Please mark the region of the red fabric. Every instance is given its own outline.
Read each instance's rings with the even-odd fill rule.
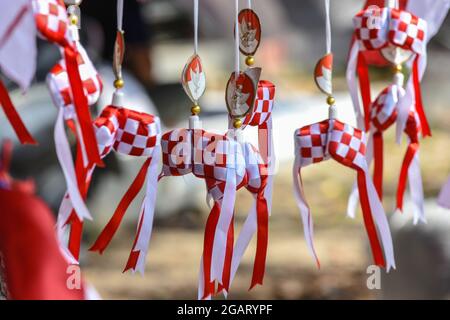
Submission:
[[[211,275],[212,255],[215,232],[219,217],[221,208],[219,201],[215,201],[213,206],[208,217],[205,228],[204,240],[203,251],[203,262],[204,284],[204,291],[202,299],[206,298],[210,295],[214,294],[214,282],[211,281]]]
[[[135,179],[132,183],[120,202],[113,215],[108,223],[99,236],[94,244],[89,250],[92,251],[98,251],[101,255],[112,239],[119,227],[125,213],[127,209],[139,192],[144,184],[149,165],[151,161],[151,158],[148,158],[144,163]]]
[[[21,118],[13,104],[10,98],[7,90],[2,81],[0,79],[0,103],[2,106],[6,116],[11,124],[17,136],[22,144],[32,144],[36,145],[37,141],[34,139],[25,126]]]
[[[365,129],[367,132],[370,128],[370,117],[371,95],[370,82],[369,75],[368,66],[364,56],[360,51],[357,60],[357,70],[360,88],[364,111],[364,117]]]
[[[223,290],[227,291],[228,292],[229,290],[231,271],[233,253],[234,245],[234,216],[233,216],[228,230],[227,239],[226,252],[222,277],[223,284],[219,284],[217,292],[219,293]]]
[[[431,130],[429,126],[428,122],[423,106],[422,99],[420,82],[419,77],[419,66],[418,68],[419,60],[419,56],[417,56],[414,61],[412,74],[413,78],[415,96],[416,110],[419,117],[423,135],[424,137],[431,136]]]
[[[373,135],[374,148],[373,152],[374,156],[374,168],[373,181],[379,197],[381,202],[383,195],[383,140],[383,135],[381,131],[376,131]]]
[[[104,166],[99,154],[98,148],[88,104],[79,72],[77,59],[78,53],[77,51],[70,47],[66,47],[64,50],[67,72],[71,88],[72,88],[73,100],[78,121],[80,125],[82,138],[85,147],[88,160],[90,164],[95,164],[101,167]]]
[[[59,249],[54,229],[55,222],[49,209],[41,200],[30,194],[14,190],[13,191],[0,189],[0,202],[2,206],[0,213],[0,247],[5,265],[5,271],[6,281],[9,293],[9,298],[14,299],[84,299],[83,289],[68,290],[66,283],[68,276],[66,272],[68,266]]]
[[[408,172],[408,170],[412,161],[413,160],[416,153],[419,148],[419,143],[417,142],[413,142],[409,144],[409,145],[403,161],[399,178],[396,200],[397,200],[397,209],[402,210],[403,206],[403,199],[406,187],[407,178]]]
[[[369,201],[369,197],[367,191],[367,187],[365,175],[364,171],[358,170],[357,178],[358,188],[360,196],[361,207],[363,212],[363,217],[366,230],[368,234],[370,244],[372,251],[374,261],[376,265],[381,267],[385,267],[385,262],[383,254],[374,223],[372,215]]]
[[[264,189],[258,193],[257,200],[257,245],[253,271],[252,280],[250,288],[251,289],[258,284],[262,285],[265,271],[266,258],[267,254],[268,240],[268,209],[267,202],[264,196]]]

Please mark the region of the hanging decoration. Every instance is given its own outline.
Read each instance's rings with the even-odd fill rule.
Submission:
[[[118,18],[117,29],[117,35],[114,52],[113,70],[116,78],[114,84],[116,89],[113,95],[112,104],[104,109],[94,123],[99,152],[102,158],[113,150],[120,153],[135,156],[141,156],[147,158],[138,174],[121,200],[111,219],[103,230],[90,250],[102,253],[107,247],[120,225],[126,210],[142,188],[145,182],[147,183],[146,192],[138,222],[135,240],[127,263],[124,271],[130,269],[143,273],[145,268],[145,258],[150,239],[156,198],[156,188],[158,173],[160,137],[160,121],[158,117],[124,107],[124,82],[121,71],[125,47],[124,32],[122,27],[123,5],[123,0],[119,0],[117,7]],[[67,224],[63,223],[69,219],[71,226],[69,244],[70,251],[77,257],[79,253],[82,229],[79,219],[74,221],[70,220],[70,213],[77,210],[65,197],[62,203],[58,219],[60,227],[64,228]],[[95,167],[95,163],[85,167],[81,156],[77,156],[76,167],[80,169],[79,185],[84,198],[86,196]]]
[[[314,75],[319,88],[327,95],[327,103],[329,107],[329,119],[306,126],[297,130],[294,135],[295,145],[295,161],[293,169],[294,191],[302,219],[305,236],[308,247],[318,266],[321,267],[313,243],[313,222],[310,208],[305,197],[301,175],[301,169],[306,166],[324,161],[331,158],[345,166],[357,171],[357,184],[359,193],[361,197],[360,201],[365,225],[372,251],[373,258],[376,265],[384,267],[388,270],[395,267],[394,254],[391,236],[386,216],[370,176],[365,156],[366,151],[365,136],[364,132],[338,120],[338,109],[335,103],[335,99],[332,94],[332,62],[331,41],[330,8],[329,0],[325,0],[326,16],[326,55],[318,62]]]
[[[80,55],[79,49],[81,45],[79,44],[78,23],[78,16],[75,14],[68,15],[65,5],[63,0],[32,0],[33,8],[38,34],[44,39],[55,44],[59,47],[64,62],[74,107],[74,122],[77,134],[77,138],[85,155],[86,166],[93,164],[103,166],[98,151],[89,108],[82,77],[77,59]],[[80,4],[82,0],[74,1],[76,7]]]
[[[367,160],[369,164],[373,161],[374,167],[373,180],[381,200],[383,196],[383,132],[396,122],[398,128],[402,128],[408,138],[409,144],[402,165],[398,182],[396,208],[401,211],[403,207],[403,198],[408,180],[411,197],[414,204],[414,223],[426,221],[423,206],[423,195],[419,156],[419,135],[427,136],[431,135],[422,104],[419,75],[419,64],[426,56],[427,25],[426,21],[404,10],[399,10],[399,4],[395,1],[385,1],[385,7],[377,9],[370,8],[363,10],[356,15],[354,19],[356,41],[353,45],[349,64],[348,75],[354,71],[352,67],[356,55],[356,67],[358,71],[361,93],[364,109],[364,126],[369,133]],[[371,99],[368,66],[364,53],[378,50],[387,62],[391,63],[394,74],[392,83],[381,92],[372,103]],[[402,72],[403,66],[408,62],[412,65],[411,78],[413,85],[404,89],[404,76]],[[357,193],[355,184],[349,202],[348,214],[353,217],[356,209]],[[410,88],[414,94],[414,99],[409,99],[407,95],[411,95]],[[360,108],[355,104],[357,96],[352,98],[356,109]],[[353,85],[353,78],[350,77],[349,86]],[[404,116],[404,110],[408,111],[406,120]]]

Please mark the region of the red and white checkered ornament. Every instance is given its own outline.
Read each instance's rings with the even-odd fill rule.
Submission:
[[[47,77],[47,82],[53,101],[56,106],[64,109],[64,119],[69,120],[76,120],[76,116],[70,84],[66,66],[64,59],[61,59],[51,70]],[[78,67],[83,86],[84,93],[87,98],[88,105],[92,105],[97,102],[101,94],[103,87],[102,79],[88,56],[86,51],[78,41],[76,45],[78,53],[77,58]]]
[[[305,235],[308,247],[319,267],[320,265],[313,243],[313,225],[311,213],[304,194],[301,177],[301,168],[311,164],[317,163],[331,158],[344,165],[357,171],[358,189],[361,195],[361,205],[364,220],[370,243],[375,264],[389,269],[395,266],[391,236],[385,214],[370,177],[365,156],[366,149],[364,132],[332,118],[301,128],[296,131],[294,136],[296,152],[296,157],[293,172],[296,200],[302,216]],[[377,234],[377,230],[381,238],[381,245]],[[384,258],[382,247],[384,248]]]
[[[398,116],[399,102],[405,95],[405,91],[403,88],[403,76],[398,70],[394,76],[394,80],[392,84],[385,88],[374,101],[370,107],[371,113],[370,118],[371,128],[368,143],[368,151],[366,156],[369,166],[373,158],[374,166],[373,180],[380,199],[383,197],[383,165],[384,159],[383,132],[389,128],[396,121]],[[404,131],[407,135],[410,143],[402,165],[397,192],[397,209],[401,210],[403,206],[403,198],[407,176],[409,176],[409,181],[411,197],[414,204],[414,223],[420,220],[425,221],[423,206],[423,198],[422,181],[420,171],[418,153],[415,155],[419,147],[418,134],[420,131],[420,121],[416,111],[410,111],[410,115]],[[353,217],[356,211],[357,193],[357,188],[355,183],[349,201],[348,214]]]
[[[233,216],[236,190],[246,185],[245,161],[241,145],[233,139],[223,135],[211,133],[201,129],[176,129],[164,134],[161,141],[163,166],[160,178],[168,176],[178,176],[192,173],[199,178],[205,179],[209,196],[214,200],[214,205],[209,215],[205,232],[205,239],[202,263],[203,284],[207,284],[201,286],[200,298],[206,298],[215,292],[214,283],[217,279],[220,284],[224,284],[223,275],[226,252],[230,245],[227,246],[229,229]]]
[[[423,135],[428,137],[431,133],[422,104],[420,82],[425,68],[426,62],[427,22],[407,11],[386,7],[377,9],[372,6],[359,12],[353,19],[355,31],[354,32],[356,40],[353,44],[349,58],[347,73],[347,78],[355,110],[358,116],[359,126],[364,126],[367,132],[370,128],[370,118],[371,112],[370,107],[372,103],[368,69],[367,52],[378,52],[387,60],[395,64],[400,64],[411,59],[411,75],[407,86],[398,108],[397,133],[397,140],[399,140],[405,126],[410,109],[411,101],[415,101],[414,106],[420,118],[423,129]],[[357,71],[361,96],[363,104],[364,116],[360,111],[357,85],[355,75]]]
[[[130,269],[143,273],[145,268],[145,258],[148,248],[151,235],[156,197],[156,188],[158,177],[158,168],[160,156],[160,145],[161,131],[159,117],[121,107],[107,106],[94,123],[100,152],[103,157],[113,150],[122,154],[134,156],[145,157],[146,160],[135,179],[123,197],[110,220],[99,236],[90,250],[102,253],[111,241],[119,226],[127,209],[139,192],[145,182],[147,183],[146,192],[138,222],[136,237],[124,271]]]
[[[90,164],[94,163],[98,165],[103,165],[98,152],[88,104],[88,99],[86,95],[83,80],[84,75],[80,74],[80,64],[78,60],[79,56],[85,54],[79,52],[80,47],[79,42],[78,28],[76,24],[70,23],[65,5],[62,0],[32,0],[32,4],[37,28],[39,35],[44,39],[55,44],[59,47],[64,58],[68,81],[70,86],[72,99],[79,127],[78,138],[83,147],[86,160]]]

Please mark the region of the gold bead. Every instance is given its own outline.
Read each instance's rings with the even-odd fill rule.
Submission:
[[[240,119],[235,119],[233,123],[234,128],[239,129],[242,125],[242,120]]]
[[[78,23],[78,16],[74,14],[71,14],[69,18],[71,26],[72,25],[77,25]]]
[[[245,61],[246,65],[248,66],[252,66],[254,64],[255,60],[253,56],[247,56],[246,60]]]
[[[191,108],[191,111],[192,115],[196,115],[200,114],[201,110],[200,106],[196,104]]]
[[[402,64],[397,64],[393,67],[393,71],[396,73],[398,73],[402,72],[403,66],[402,68]]]
[[[114,82],[114,87],[117,89],[123,88],[124,84],[124,83],[123,79],[116,79]]]
[[[335,104],[335,98],[332,96],[328,96],[326,101],[329,106],[331,106]]]

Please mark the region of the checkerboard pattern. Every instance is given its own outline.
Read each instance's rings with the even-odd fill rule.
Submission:
[[[226,181],[226,176],[229,169],[236,170],[238,180],[237,183],[239,184],[245,175],[245,160],[240,146],[236,141],[229,139],[224,135],[212,133],[202,130],[194,130],[193,137],[193,174],[200,178],[213,178],[222,181]]]
[[[367,163],[365,158],[366,148],[365,140],[366,141],[364,132],[349,125],[336,120],[331,120],[330,123],[331,128],[329,138],[329,143],[328,150],[333,159],[346,166],[358,170],[367,170]]]
[[[361,50],[374,50],[379,49],[386,46],[387,37],[388,29],[388,16],[389,12],[387,8],[383,8],[376,12],[378,12],[375,17],[375,13],[370,9],[362,10],[353,18],[353,22],[355,31],[355,35],[360,44]]]
[[[269,81],[265,80],[261,80],[258,84],[257,96],[255,102],[252,112],[248,114],[244,119],[243,123],[243,127],[248,125],[253,126],[259,126],[265,123],[270,118],[272,111],[274,103],[275,91],[275,85]]]
[[[299,129],[295,131],[294,137],[295,143],[296,157],[299,157],[301,166],[306,166],[311,164],[316,163],[329,159],[329,156],[326,151],[327,140],[329,125],[329,120],[324,120],[324,121],[306,126]]]
[[[68,26],[69,24],[67,11],[63,0],[33,0],[32,5],[35,17],[36,25],[40,36],[49,41],[60,45],[61,46],[66,46],[71,40],[70,34],[68,31]]]
[[[389,30],[389,41],[403,49],[412,51],[418,54],[425,54],[427,25],[426,21],[406,11],[392,9]]]
[[[186,129],[176,129],[163,134],[161,139],[162,155],[162,161],[163,163],[162,172],[164,176],[181,176],[192,172],[192,157],[191,153],[192,147],[192,130]]]
[[[390,127],[396,120],[397,116],[397,108],[396,110],[397,103],[396,92],[397,88],[393,85],[392,85],[385,88],[378,96],[374,101],[371,106],[371,121],[374,127],[379,131],[383,131]]]
[[[112,150],[119,126],[119,109],[115,107],[111,106],[107,106],[102,112],[98,118],[94,122],[94,126],[96,133],[96,137],[99,149],[100,156],[103,158]]]
[[[120,153],[135,156],[140,156],[149,157],[153,154],[154,148],[160,144],[160,139],[161,131],[159,118],[152,115],[128,109],[122,108],[120,110],[119,126],[113,148]]]
[[[160,125],[159,118],[151,115],[124,108],[119,108],[112,106],[107,106],[94,124],[97,129],[97,137],[100,151],[103,156],[107,154],[112,148],[119,153],[135,156],[141,156],[148,157],[152,156],[154,150],[160,143]]]
[[[72,93],[64,59],[62,59],[53,67],[47,77],[47,84],[50,90],[54,103],[59,107],[65,107],[65,119],[71,119],[75,118],[75,111],[72,97]],[[103,88],[103,84],[100,76],[90,60],[85,50],[80,43],[77,43],[78,54],[77,59],[79,67],[78,67],[84,90],[89,105],[95,104],[99,98]]]

